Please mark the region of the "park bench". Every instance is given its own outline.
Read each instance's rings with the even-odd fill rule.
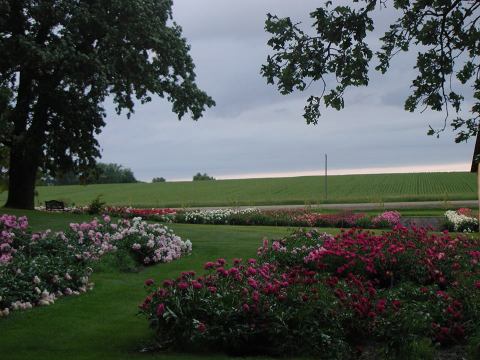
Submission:
[[[65,206],[64,202],[56,200],[51,200],[49,201],[45,201],[45,207],[47,211],[57,210],[61,210],[61,211],[65,210]]]

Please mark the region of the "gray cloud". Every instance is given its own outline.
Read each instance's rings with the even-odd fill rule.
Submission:
[[[428,165],[469,162],[474,144],[455,144],[450,129],[439,139],[425,136],[429,125],[442,124],[443,114],[429,112],[412,114],[403,111],[403,104],[410,91],[410,83],[415,74],[412,68],[416,54],[403,55],[394,60],[392,70],[385,76],[373,71],[370,87],[353,89],[346,95],[346,108],[340,112],[325,108],[318,126],[307,126],[302,116],[305,99],[317,90],[314,86],[306,92],[285,96],[280,95],[260,77],[259,70],[269,50],[265,44],[268,38],[263,29],[266,12],[270,12],[308,23],[308,14],[318,5],[318,1],[240,1],[208,0],[198,1],[176,0],[174,7],[174,18],[183,27],[185,35],[192,47],[192,55],[197,66],[198,84],[217,100],[217,107],[206,112],[197,123],[186,119],[179,122],[166,101],[159,99],[138,108],[130,120],[115,115],[112,104],[107,104],[108,113],[107,126],[99,138],[103,151],[103,161],[120,163],[133,169],[138,178],[148,180],[155,176],[163,176],[169,179],[189,178],[198,170],[216,176],[225,176],[243,174],[292,172],[321,169],[323,165],[323,153],[328,152],[332,169]],[[379,11],[377,34],[393,17],[392,11]]]

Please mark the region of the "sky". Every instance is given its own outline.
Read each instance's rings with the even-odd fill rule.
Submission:
[[[445,114],[436,112],[410,113],[403,109],[404,102],[410,91],[411,80],[415,77],[414,67],[416,52],[403,54],[392,61],[390,70],[385,76],[371,70],[369,87],[348,89],[345,99],[345,108],[341,111],[323,109],[318,125],[307,125],[302,115],[306,99],[311,95],[318,95],[318,87],[313,86],[306,92],[283,96],[260,75],[260,69],[270,51],[266,44],[269,38],[263,27],[267,13],[290,17],[307,29],[312,24],[309,14],[322,1],[260,0],[229,1],[225,0],[174,0],[173,16],[191,46],[191,54],[196,66],[197,84],[216,100],[217,106],[207,110],[202,118],[196,122],[188,118],[179,121],[166,100],[155,97],[151,103],[138,106],[129,120],[125,115],[116,116],[113,105],[107,103],[107,124],[99,138],[102,151],[102,161],[118,163],[132,169],[138,180],[147,181],[161,176],[169,180],[189,180],[197,172],[204,172],[219,179],[323,174],[324,168],[324,153],[328,154],[328,174],[412,172],[435,171],[469,171],[474,142],[456,144],[450,127],[438,138],[427,135],[428,125],[441,128]],[[378,39],[387,24],[397,17],[392,10],[378,9],[375,14],[376,31],[368,38],[372,48],[378,47]]]

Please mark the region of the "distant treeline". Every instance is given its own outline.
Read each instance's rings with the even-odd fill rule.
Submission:
[[[131,169],[129,168],[125,168],[121,165],[114,163],[97,163],[94,169],[91,170],[88,174],[81,177],[73,172],[69,172],[58,174],[54,177],[49,176],[45,176],[39,181],[39,185],[66,185],[89,184],[101,184],[124,183],[136,183],[137,181]]]

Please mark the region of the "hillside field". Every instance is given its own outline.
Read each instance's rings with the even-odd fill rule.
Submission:
[[[417,201],[436,200],[441,201],[477,199],[476,175],[466,172],[458,173],[420,173],[398,174],[348,175],[328,176],[328,201],[324,197],[324,178],[320,176],[277,178],[183,182],[116,184],[60,186],[38,187],[37,203],[42,205],[45,200],[62,200],[69,204],[82,205],[87,204],[100,194],[108,205],[130,205],[140,207],[171,207],[265,205],[341,203],[357,203],[361,202],[378,203],[394,201]],[[0,197],[0,203],[6,200],[6,191]]]

